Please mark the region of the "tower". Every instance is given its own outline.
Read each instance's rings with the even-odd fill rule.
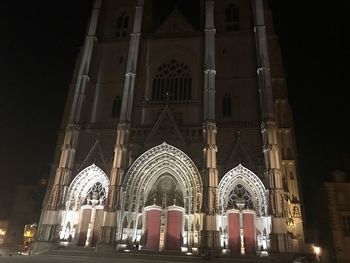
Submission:
[[[187,4],[183,1],[95,0],[85,40],[79,56],[67,99],[63,121],[64,132],[59,140],[50,184],[44,204],[34,249],[48,249],[62,240],[72,245],[117,248],[138,244],[142,249],[159,250],[193,250],[204,249],[225,250],[231,253],[252,254],[262,250],[281,252],[300,251],[303,247],[303,231],[292,120],[277,37],[273,30],[271,12],[263,0],[235,0],[221,1],[197,0]]]

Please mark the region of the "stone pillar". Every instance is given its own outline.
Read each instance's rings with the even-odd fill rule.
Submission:
[[[252,0],[252,4],[254,13],[254,29],[256,42],[258,67],[257,71],[259,83],[260,102],[262,121],[261,129],[263,140],[263,150],[265,162],[265,174],[267,186],[269,190],[269,212],[272,217],[271,244],[271,250],[275,252],[287,252],[288,248],[288,243],[286,221],[284,206],[284,194],[281,167],[281,160],[279,147],[277,139],[278,129],[276,124],[273,101],[271,77],[269,62],[268,45],[267,35],[264,14],[264,5],[263,0]]]
[[[203,200],[203,210],[204,214],[203,219],[203,226],[200,235],[201,241],[200,245],[202,249],[215,249],[219,248],[219,233],[217,225],[218,197],[217,189],[218,183],[218,173],[216,165],[216,154],[217,150],[216,141],[216,134],[217,132],[215,120],[215,77],[216,73],[215,68],[215,38],[214,15],[214,1],[206,1],[205,41],[205,54],[204,77],[204,112],[203,135],[203,143],[204,147],[203,152],[204,161],[203,174],[204,191]]]
[[[130,39],[127,64],[125,78],[123,94],[120,118],[117,130],[117,135],[114,153],[113,167],[111,172],[109,192],[105,207],[105,218],[102,229],[100,244],[108,245],[115,244],[117,240],[117,234],[121,239],[121,233],[116,233],[122,229],[117,227],[122,224],[121,219],[122,209],[121,205],[122,185],[125,169],[128,165],[128,149],[130,125],[136,75],[137,62],[139,53],[139,49],[141,34],[141,29],[144,0],[139,0],[135,10],[135,18],[133,26],[133,30],[130,35]]]
[[[71,181],[73,164],[79,136],[79,124],[81,111],[89,78],[89,72],[90,64],[94,43],[95,44],[97,23],[101,7],[101,0],[95,0],[87,32],[82,50],[82,55],[80,61],[78,73],[74,91],[73,100],[65,133],[64,140],[61,150],[61,155],[59,164],[55,174],[51,191],[48,191],[48,201],[45,205],[42,212],[36,238],[36,242],[33,247],[34,252],[44,250],[50,249],[51,245],[43,244],[43,242],[50,242],[53,244],[57,242],[60,228],[61,213],[59,212],[65,209],[65,200],[68,188]]]

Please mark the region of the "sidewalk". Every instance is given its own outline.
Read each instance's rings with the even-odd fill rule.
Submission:
[[[18,252],[24,253],[24,250],[23,245],[7,245],[1,244],[0,247],[0,256],[12,256],[17,255],[20,253]]]

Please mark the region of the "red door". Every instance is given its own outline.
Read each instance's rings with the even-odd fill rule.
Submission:
[[[166,239],[166,244],[165,249],[168,250],[179,251],[181,247],[181,235],[183,227],[183,209],[182,207],[174,206],[170,206],[172,207],[168,207],[167,218]]]
[[[87,237],[87,233],[91,217],[91,209],[83,209],[82,214],[82,218],[80,227],[80,231],[79,235],[78,244],[80,246],[85,246],[85,244]]]
[[[161,207],[156,206],[152,206],[147,208],[146,209],[146,231],[145,236],[146,234],[146,240],[145,249],[155,250],[159,250],[160,233],[161,219],[161,215],[162,211]]]
[[[103,221],[103,217],[104,211],[103,209],[96,209],[95,219],[93,231],[93,234],[91,242],[91,246],[94,247],[95,247],[99,240],[99,236],[100,234]]]
[[[248,254],[255,254],[255,242],[256,244],[255,235],[255,229],[254,216],[254,212],[249,210],[243,212],[243,219],[244,235],[244,239],[245,253]]]
[[[237,210],[232,209],[227,211],[228,215],[228,237],[229,235],[228,247],[231,251],[233,253],[240,253],[240,248],[239,219],[239,211]]]

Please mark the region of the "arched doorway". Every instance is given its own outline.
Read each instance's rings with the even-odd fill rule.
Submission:
[[[268,192],[259,178],[250,170],[240,164],[231,170],[223,177],[218,186],[219,198],[219,203],[221,210],[221,240],[223,247],[228,248],[231,253],[246,254],[253,254],[258,250],[264,250],[269,248],[269,234],[271,227],[271,220],[267,213],[267,202]]]
[[[63,213],[62,218],[60,237],[61,241],[65,241],[80,246],[95,246],[98,241],[103,220],[103,213],[104,203],[107,197],[108,192],[109,180],[105,172],[94,164],[86,168],[77,175],[69,186],[66,202],[66,209]]]
[[[141,244],[145,249],[162,250],[180,250],[181,246],[197,246],[199,228],[197,222],[201,220],[200,210],[202,198],[202,183],[200,175],[197,168],[191,159],[187,155],[177,148],[168,144],[164,143],[149,150],[140,156],[133,164],[127,172],[124,182],[125,190],[123,198],[123,206],[124,210],[121,214],[122,220],[125,224],[119,225],[120,241],[128,241]]]

